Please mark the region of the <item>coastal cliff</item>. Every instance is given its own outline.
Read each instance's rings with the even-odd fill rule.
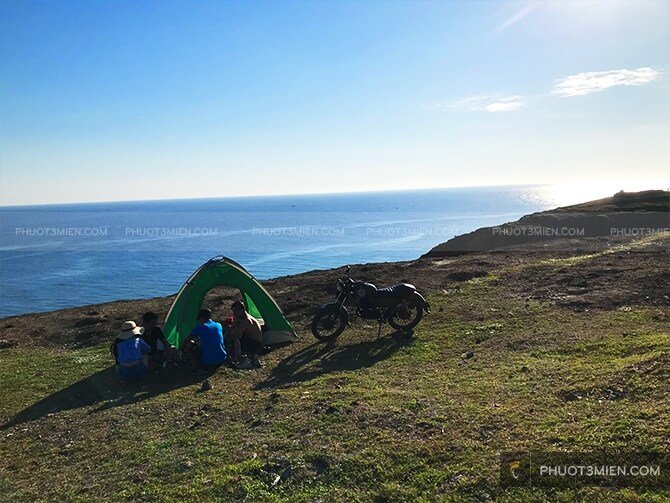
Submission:
[[[629,193],[621,192],[610,197],[598,200],[527,215],[516,221],[493,227],[485,227],[457,237],[433,247],[424,257],[443,257],[532,245],[534,249],[551,249],[596,250],[602,248],[603,243],[616,242],[632,238],[638,238],[670,230],[670,192],[658,190]]]

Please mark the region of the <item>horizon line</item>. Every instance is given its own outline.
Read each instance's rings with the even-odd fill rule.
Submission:
[[[552,187],[567,185],[567,182],[561,183],[522,183],[503,185],[499,184],[485,185],[465,185],[430,187],[404,188],[378,189],[367,189],[333,192],[307,192],[285,193],[231,195],[196,197],[172,197],[149,199],[128,199],[64,202],[5,204],[0,204],[0,210],[19,208],[40,207],[85,205],[108,204],[135,203],[214,200],[253,198],[272,198],[298,196],[332,196],[352,194],[377,194],[381,193],[435,191],[479,188],[483,189],[490,188]],[[655,188],[650,187],[646,189],[636,188],[631,191],[658,190],[668,191],[670,188],[659,187]],[[649,185],[654,185],[660,181],[650,181]],[[608,185],[601,181],[594,184]]]
[[[431,187],[379,189],[367,189],[333,192],[308,192],[261,194],[227,195],[219,196],[162,198],[148,199],[131,199],[61,202],[8,204],[10,205],[0,204],[0,209],[33,207],[102,204],[129,203],[158,202],[215,200],[226,199],[259,198],[287,197],[296,196],[334,196],[339,195],[354,194],[425,191],[474,188],[535,187],[550,186],[555,184],[527,183],[529,184],[489,185],[473,185],[451,186]]]

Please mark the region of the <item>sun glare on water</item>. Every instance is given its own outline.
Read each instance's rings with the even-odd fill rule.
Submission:
[[[548,186],[543,190],[546,200],[558,206],[564,206],[599,199],[610,196],[623,189],[614,184],[576,183],[574,184],[561,184]]]

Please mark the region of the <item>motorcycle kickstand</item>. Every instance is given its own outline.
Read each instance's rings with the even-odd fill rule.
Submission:
[[[382,324],[382,320],[378,320],[378,328],[377,341],[380,338],[381,334]]]

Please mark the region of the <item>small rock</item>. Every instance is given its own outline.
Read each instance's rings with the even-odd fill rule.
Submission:
[[[203,381],[201,385],[201,390],[204,391],[212,390],[213,388],[213,386],[210,380],[208,379],[207,379]]]
[[[325,410],[325,414],[332,414],[336,412],[337,412],[338,409],[335,406],[331,405]]]
[[[461,356],[465,359],[470,359],[474,357],[474,351],[468,351]]]

